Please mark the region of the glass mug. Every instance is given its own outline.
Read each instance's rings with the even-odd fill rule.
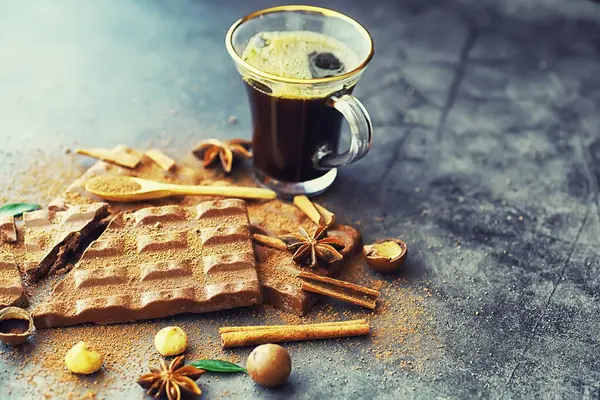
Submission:
[[[373,56],[374,50],[372,38],[364,27],[349,17],[337,12],[319,7],[294,5],[274,7],[255,12],[235,22],[226,34],[226,47],[244,81],[248,94],[252,113],[253,127],[252,147],[254,172],[259,183],[285,196],[304,194],[311,195],[322,193],[332,184],[337,174],[337,168],[357,161],[366,155],[370,149],[373,129],[371,120],[364,106],[351,93]],[[343,70],[337,75],[329,75],[307,78],[276,75],[247,62],[243,57],[244,51],[255,35],[267,32],[284,32],[305,34],[306,31],[325,35],[344,45],[353,52],[355,62],[348,71]],[[337,151],[341,132],[342,116],[346,119],[350,127],[351,137],[349,149],[341,153]],[[282,60],[281,68],[286,68],[286,61]],[[269,45],[269,41],[264,41],[263,46]]]

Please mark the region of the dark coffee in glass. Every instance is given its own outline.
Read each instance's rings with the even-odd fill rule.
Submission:
[[[248,78],[246,82],[253,119],[253,151],[255,168],[275,179],[288,182],[300,182],[309,181],[322,176],[329,171],[315,166],[314,158],[319,152],[337,153],[343,115],[330,105],[330,93],[315,94],[312,90],[303,91],[295,87],[286,86],[276,93],[270,87]],[[295,32],[262,32],[251,38],[241,57],[248,63],[268,72],[289,78],[310,79],[338,76],[358,65],[358,57],[351,49],[335,39],[323,34],[306,31]]]
[[[237,22],[229,31],[227,45],[244,80],[250,103],[253,123],[253,136],[252,145],[254,170],[259,182],[285,195],[321,193],[332,183],[337,173],[336,167],[358,160],[367,153],[370,146],[372,127],[366,110],[351,94],[372,53],[372,44],[368,35],[360,25],[333,11],[307,6],[286,6],[260,11]],[[338,150],[343,117],[348,121],[352,135],[351,149],[339,155]],[[313,24],[316,30],[273,29],[253,30],[260,26],[301,25]],[[341,38],[318,29],[332,30],[340,34]]]
[[[317,169],[313,160],[318,151],[337,153],[343,116],[336,110],[327,104],[329,98],[309,99],[298,99],[278,97],[262,92],[250,83],[246,83],[253,117],[253,144],[254,166],[265,174],[278,180],[289,182],[302,182],[312,180],[323,176],[329,170]]]

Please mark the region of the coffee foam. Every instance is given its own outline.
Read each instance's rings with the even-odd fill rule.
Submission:
[[[252,37],[242,54],[242,58],[251,65],[263,71],[282,77],[300,79],[312,79],[309,63],[309,54],[314,52],[321,53],[327,52],[335,55],[345,66],[344,72],[351,71],[358,67],[360,60],[357,54],[350,48],[343,43],[325,34],[308,31],[288,31],[284,32],[261,32]],[[265,83],[273,90],[272,95],[280,97],[318,97],[324,94],[332,92],[332,88],[320,89],[298,85]],[[243,77],[247,80],[251,77]]]

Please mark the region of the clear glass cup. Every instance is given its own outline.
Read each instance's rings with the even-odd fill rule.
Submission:
[[[256,177],[260,184],[274,190],[284,197],[301,194],[312,195],[322,193],[332,184],[337,174],[337,168],[357,161],[366,155],[371,146],[373,126],[368,113],[362,103],[352,95],[352,91],[372,58],[374,53],[373,41],[366,29],[353,19],[335,11],[318,7],[293,5],[274,7],[255,12],[235,22],[226,34],[226,47],[245,83],[249,97],[253,120],[253,164]],[[344,44],[354,52],[359,61],[355,67],[336,76],[302,79],[279,76],[260,69],[245,61],[241,56],[252,37],[262,32],[292,32],[309,31],[326,35]],[[338,147],[343,117],[348,121],[351,136],[349,149],[339,153]]]

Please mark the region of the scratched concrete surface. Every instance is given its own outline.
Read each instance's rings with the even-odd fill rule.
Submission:
[[[228,390],[233,398],[600,398],[600,251],[596,248],[600,230],[598,195],[600,170],[600,4],[581,0],[502,1],[461,0],[343,1],[320,2],[357,18],[373,33],[377,54],[356,92],[371,112],[376,129],[373,150],[363,161],[341,171],[339,180],[322,200],[350,220],[360,220],[366,241],[401,234],[410,245],[409,277],[429,281],[434,295],[426,301],[444,351],[419,372],[365,360],[367,343],[336,355],[335,363],[318,356],[336,344],[305,345],[295,358],[297,369],[289,386],[277,391],[259,390],[241,376],[207,380],[208,398]],[[250,123],[245,94],[222,43],[230,22],[250,11],[275,4],[267,1],[26,1],[0,0],[0,133],[5,161],[33,145],[47,149],[73,145],[106,146],[121,142],[134,146],[173,135],[175,149],[189,144],[194,138],[248,136]],[[18,390],[27,384],[0,357],[0,398],[21,398]],[[110,398],[140,397],[139,388],[131,386],[101,388],[98,395]],[[238,125],[227,125],[228,115],[239,116]],[[360,359],[364,369],[353,370]],[[239,315],[241,323],[252,322]]]

